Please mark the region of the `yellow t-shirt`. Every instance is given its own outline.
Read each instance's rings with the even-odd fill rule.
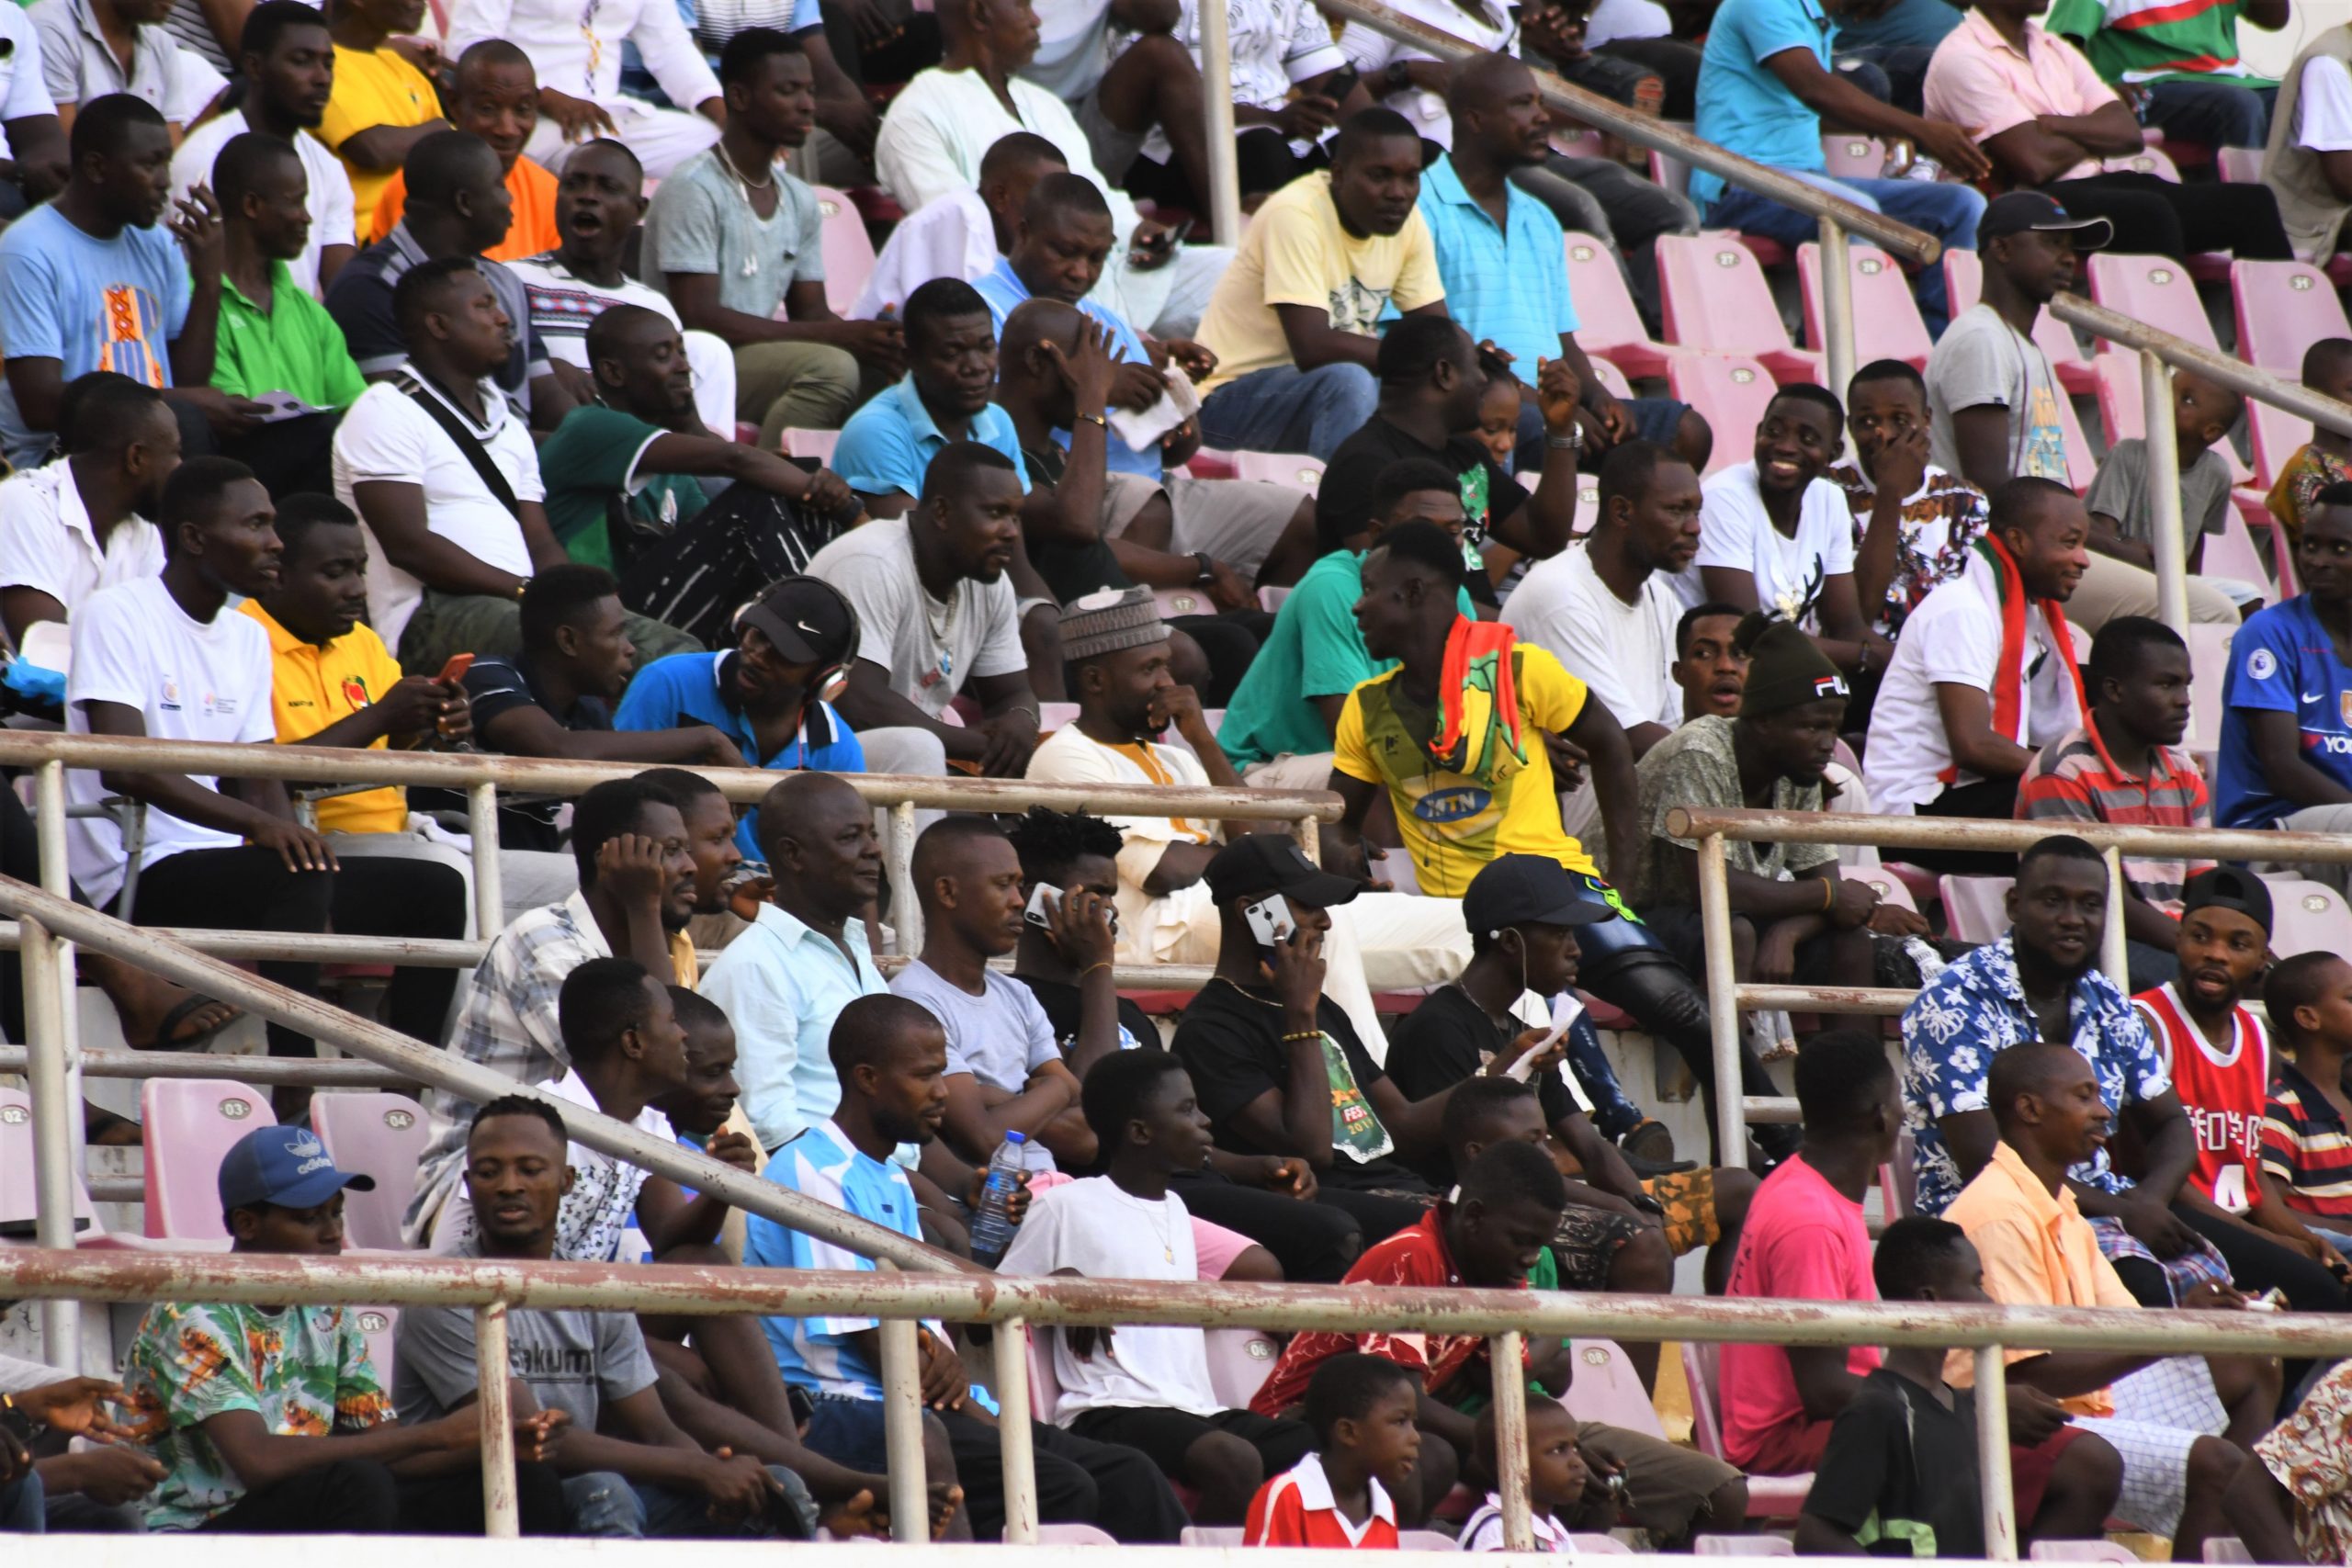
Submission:
[[[1503,854],[1524,853],[1551,857],[1574,873],[1595,874],[1596,867],[1578,841],[1563,829],[1549,751],[1538,731],[1561,732],[1574,723],[1589,698],[1588,687],[1543,649],[1519,643],[1513,652],[1526,763],[1489,787],[1431,762],[1426,745],[1436,730],[1439,713],[1410,702],[1398,687],[1395,669],[1355,686],[1344,705],[1335,733],[1334,768],[1350,777],[1385,787],[1424,893],[1458,898],[1483,865]]]
[[[262,626],[269,637],[273,660],[272,699],[277,741],[281,744],[299,744],[370,704],[401,678],[401,670],[373,629],[364,624],[323,647],[306,642],[287,630],[254,600],[243,603],[241,611]],[[404,791],[395,786],[324,798],[316,803],[320,832],[379,833],[405,831],[408,815]],[[369,749],[385,749],[387,739],[379,737]]]
[[[1444,292],[1430,231],[1417,208],[1397,235],[1358,238],[1344,231],[1331,195],[1328,171],[1300,178],[1268,198],[1245,231],[1233,261],[1217,283],[1197,336],[1218,357],[1218,369],[1201,388],[1204,393],[1248,373],[1293,363],[1275,308],[1283,304],[1325,308],[1335,329],[1368,337],[1377,336],[1377,323],[1386,305],[1403,313],[1443,299]]]
[[[431,80],[390,47],[363,52],[335,45],[334,91],[321,124],[313,133],[331,150],[338,151],[346,139],[377,126],[414,127],[442,116],[441,107]],[[383,189],[399,170],[366,170],[345,161],[352,186],[359,243],[364,245],[381,236],[373,220]]]

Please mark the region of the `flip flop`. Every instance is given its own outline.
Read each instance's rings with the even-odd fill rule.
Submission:
[[[243,1016],[242,1010],[200,995],[191,995],[170,1010],[162,1021],[153,1041],[130,1043],[131,1050],[190,1051],[203,1048],[224,1029]],[[231,1006],[231,1015],[227,1020],[186,1040],[174,1039],[174,1032],[182,1022],[198,1011],[211,1006]]]

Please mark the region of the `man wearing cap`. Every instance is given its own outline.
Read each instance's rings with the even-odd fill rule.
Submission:
[[[1698,909],[1697,841],[1668,833],[1667,817],[1677,807],[1815,812],[1825,809],[1821,784],[1848,707],[1848,680],[1811,637],[1794,625],[1753,611],[1736,634],[1750,662],[1738,716],[1702,716],[1673,732],[1645,754],[1636,768],[1640,803],[1636,819],[1645,830],[1641,859],[1622,880],[1624,889],[1661,941],[1689,967],[1699,967],[1706,946]],[[1800,973],[1821,983],[1862,987],[1875,983],[1873,933],[1900,938],[1926,933],[1927,926],[1916,911],[1884,904],[1870,883],[1841,877],[1837,852],[1828,844],[1726,843],[1726,879],[1737,968],[1743,980],[1785,984]]]
[[[1932,462],[1990,494],[2007,479],[2030,476],[2071,485],[2066,394],[2035,337],[2041,310],[2057,293],[2075,288],[2079,256],[2111,245],[2115,228],[2106,217],[2074,218],[2060,203],[2036,190],[2002,195],[1988,206],[1977,230],[1984,280],[1979,303],[1956,316],[1936,345],[1927,367]],[[2154,573],[2111,557],[2093,554],[2068,614],[2092,633],[2116,615],[2156,615]],[[2192,575],[2188,582],[2191,620],[2234,626],[2239,615],[2228,597]]]
[[[1040,745],[1025,774],[1033,782],[1125,786],[1245,787],[1204,719],[1199,695],[1171,675],[1170,635],[1149,590],[1133,588],[1090,594],[1062,611],[1061,640],[1080,716]],[[1283,824],[1242,820],[1222,823],[1179,817],[1110,818],[1124,836],[1118,902],[1121,954],[1127,963],[1213,963],[1220,943],[1219,918],[1203,874],[1223,841]],[[1370,892],[1336,913],[1327,948],[1326,994],[1349,1016],[1359,1038],[1377,1043],[1384,1039],[1372,1001],[1372,989],[1423,988],[1457,974],[1470,953],[1458,912],[1451,901]],[[1182,746],[1155,740],[1172,728]]]
[[[414,1425],[396,1421],[358,1310],[343,1306],[159,1303],[144,1313],[126,1359],[127,1426],[167,1471],[147,1502],[147,1528],[164,1532],[476,1534],[484,1529],[479,1413],[470,1408]],[[373,1190],[371,1177],[341,1171],[308,1128],[275,1124],[250,1132],[225,1155],[216,1179],[233,1253],[334,1258],[343,1249],[345,1190]],[[568,1417],[541,1410],[526,1396],[515,1400],[516,1488],[525,1533],[564,1534],[567,1520],[560,1480],[543,1458]]]

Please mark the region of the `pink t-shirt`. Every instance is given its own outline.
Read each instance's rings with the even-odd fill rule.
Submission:
[[[2070,117],[2089,115],[2118,97],[2078,50],[2033,21],[2026,23],[2027,49],[2022,55],[1979,14],[1971,10],[1936,50],[1924,81],[1923,93],[1926,118],[1957,124],[1981,143],[2042,115]],[[2082,178],[2100,173],[2100,162],[2091,159],[2057,176],[2061,179]]]
[[[1838,1192],[1798,1155],[1778,1167],[1760,1185],[1748,1212],[1725,1292],[1730,1297],[1873,1302],[1877,1300],[1871,1265],[1871,1246],[1861,1205]],[[1766,1436],[1787,1425],[1804,1423],[1805,1416],[1785,1348],[1777,1346],[1725,1344],[1720,1360],[1721,1416],[1727,1458],[1734,1465],[1747,1467]],[[1846,1368],[1859,1377],[1878,1368],[1883,1356],[1876,1347],[1850,1347]]]

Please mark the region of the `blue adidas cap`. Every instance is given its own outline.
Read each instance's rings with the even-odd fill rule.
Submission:
[[[370,1176],[345,1172],[336,1168],[314,1133],[301,1126],[272,1125],[254,1129],[239,1141],[223,1157],[218,1175],[218,1192],[223,1212],[264,1202],[289,1209],[313,1209],[346,1188],[368,1192],[377,1185]]]

